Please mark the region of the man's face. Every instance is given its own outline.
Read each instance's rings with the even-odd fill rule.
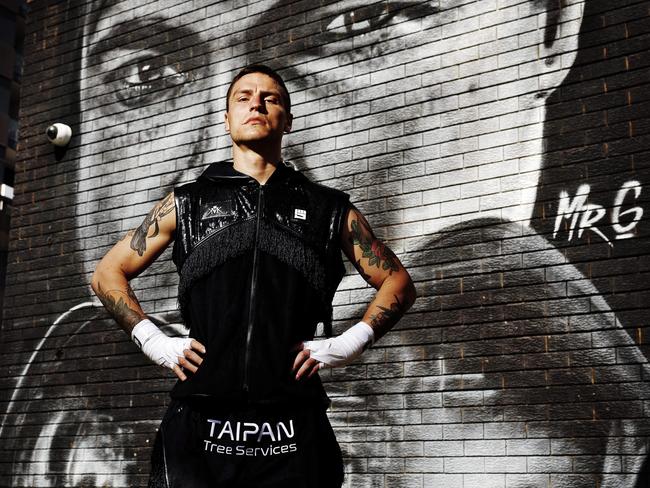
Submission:
[[[237,145],[251,143],[273,141],[280,145],[284,133],[290,130],[291,124],[291,115],[287,113],[283,100],[281,88],[274,79],[263,73],[251,73],[242,77],[233,85],[228,103],[229,107],[225,117],[225,123],[226,131],[230,133],[233,143]]]

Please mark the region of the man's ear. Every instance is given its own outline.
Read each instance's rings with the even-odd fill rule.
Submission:
[[[540,23],[544,28],[539,40],[539,84],[540,94],[544,99],[551,94],[563,81],[575,61],[579,45],[579,35],[583,17],[585,0],[542,0],[545,5],[542,9]]]
[[[287,114],[287,119],[285,123],[284,133],[289,133],[291,130],[293,118],[293,115],[290,113]]]
[[[228,116],[227,112],[225,112],[224,115],[224,119],[225,129],[227,133],[230,133],[230,130]]]

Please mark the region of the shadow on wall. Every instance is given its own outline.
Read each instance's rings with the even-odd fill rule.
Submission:
[[[549,239],[584,274],[588,276],[616,314],[619,320],[648,356],[645,328],[648,291],[648,251],[650,242],[647,230],[650,172],[647,158],[650,136],[648,85],[648,67],[650,60],[647,49],[648,33],[647,2],[625,2],[620,11],[609,13],[605,2],[592,2],[589,6],[591,13],[586,19],[580,42],[581,48],[573,69],[562,86],[549,99],[545,131],[547,146],[534,223],[534,228]]]

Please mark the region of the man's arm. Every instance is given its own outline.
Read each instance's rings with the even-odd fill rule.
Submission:
[[[91,284],[92,288],[108,312],[152,360],[168,367],[182,380],[187,378],[180,367],[181,365],[194,373],[203,360],[194,350],[205,354],[205,348],[199,341],[168,337],[149,321],[128,282],[147,269],[172,241],[174,237],[176,221],[174,194],[170,193],[153,207],[140,226],[130,231],[108,251],[96,267]]]
[[[346,224],[342,233],[342,249],[362,277],[378,291],[366,311],[362,320],[372,327],[376,341],[391,329],[413,304],[416,298],[416,291],[410,275],[389,247],[382,242],[375,236],[366,219],[356,207],[352,206],[348,212]]]
[[[343,365],[357,357],[366,346],[380,338],[394,326],[415,301],[416,291],[410,276],[394,253],[376,237],[366,219],[356,207],[352,206],[348,211],[341,237],[341,248],[359,273],[377,292],[360,322],[340,336],[322,341],[312,341],[305,344],[305,348],[298,355],[294,363],[294,371],[297,371],[296,378],[313,375],[321,366],[321,361],[311,356],[326,357],[336,357],[334,365]]]

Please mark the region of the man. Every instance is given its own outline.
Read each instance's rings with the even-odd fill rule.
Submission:
[[[342,484],[342,460],[324,411],[328,401],[317,374],[319,368],[347,365],[392,327],[416,299],[412,279],[392,252],[374,236],[366,220],[344,193],[314,184],[282,162],[282,136],[292,128],[290,96],[279,74],[263,65],[246,67],[234,78],[227,92],[225,126],[232,139],[233,163],[213,163],[196,182],[178,188],[153,208],[144,221],[106,254],[93,275],[93,288],[109,312],[150,359],[173,370],[180,380],[172,391],[173,401],[161,426],[154,453],[151,487],[165,481],[170,486],[336,487]],[[179,296],[181,310],[194,338],[169,338],[147,319],[127,281],[147,268],[174,239],[173,257],[180,273]],[[312,341],[318,322],[331,323],[331,301],[343,274],[341,248],[367,282],[379,290],[360,322],[337,337]]]

